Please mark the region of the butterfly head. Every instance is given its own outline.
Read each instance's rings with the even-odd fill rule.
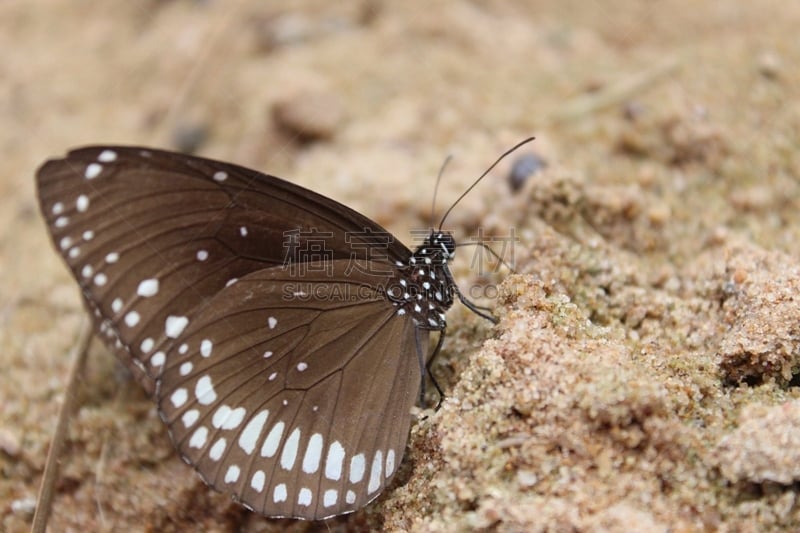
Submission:
[[[441,249],[444,255],[448,261],[453,259],[455,255],[456,243],[452,233],[438,231],[432,233],[430,237],[432,247],[439,249]]]
[[[439,230],[432,230],[425,240],[422,245],[417,248],[412,257],[415,260],[411,263],[434,265],[441,265],[452,261],[455,255],[456,243],[452,233]]]

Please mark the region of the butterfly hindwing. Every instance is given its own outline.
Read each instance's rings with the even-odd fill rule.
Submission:
[[[404,453],[411,417],[409,412],[419,393],[420,371],[415,342],[415,326],[408,316],[398,315],[376,288],[375,274],[347,272],[349,261],[335,260],[330,271],[299,274],[290,268],[275,267],[249,274],[222,291],[203,308],[167,354],[167,362],[159,382],[158,399],[160,411],[180,454],[209,484],[264,515],[318,519],[355,510],[377,496],[392,477]],[[427,346],[427,331],[419,331],[423,345]]]

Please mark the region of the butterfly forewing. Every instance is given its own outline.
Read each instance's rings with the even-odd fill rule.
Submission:
[[[238,278],[262,268],[283,264],[287,258],[287,233],[296,232],[294,244],[301,249],[314,234],[325,240],[327,258],[349,258],[355,244],[367,244],[371,233],[387,234],[383,228],[358,213],[327,198],[274,177],[231,164],[152,149],[113,146],[84,148],[70,152],[66,158],[48,161],[37,172],[40,205],[56,248],[60,251],[82,289],[85,300],[94,317],[96,331],[127,365],[150,393],[169,346],[209,298]],[[387,243],[387,260],[395,261],[407,257],[411,252],[396,240]]]
[[[302,279],[304,290],[317,293],[313,301],[303,296],[291,267],[266,269],[249,275],[217,294],[193,321],[168,354],[158,393],[160,410],[181,456],[201,473],[206,482],[265,515],[317,519],[352,511],[376,497],[392,476],[404,451],[410,423],[410,411],[419,391],[420,375],[413,321],[386,304],[384,295],[373,288],[374,274],[346,273],[349,261],[333,260],[332,273],[305,274]]]

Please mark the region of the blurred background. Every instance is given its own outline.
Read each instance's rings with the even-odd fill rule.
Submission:
[[[520,272],[549,272],[567,288],[578,250],[552,244],[562,239],[604,252],[585,272],[606,271],[605,295],[638,279],[644,289],[714,299],[687,282],[695,257],[733,241],[799,256],[798,191],[800,128],[800,4],[770,0],[755,4],[722,0],[603,1],[523,0],[408,2],[365,0],[336,4],[324,1],[200,0],[83,1],[4,0],[0,10],[0,363],[0,530],[26,531],[69,364],[65,357],[83,315],[75,287],[50,244],[36,204],[33,174],[40,163],[75,146],[96,143],[151,145],[227,160],[299,183],[356,208],[412,245],[410,229],[428,227],[435,179],[445,157],[454,156],[442,180],[435,208],[438,216],[500,153],[528,135],[538,138],[497,168],[454,212],[447,222],[461,240],[482,227],[500,235],[516,227],[521,240],[516,262]],[[97,345],[83,387],[83,405],[72,428],[51,530],[174,529],[282,528],[254,518],[204,487],[177,459],[149,403],[119,375],[112,358]],[[501,512],[494,523],[481,502],[505,478],[501,475],[482,485],[463,484],[468,492],[411,510],[391,497],[337,527],[437,530],[505,523]],[[720,523],[731,511],[716,502],[688,511],[688,499],[658,507],[653,524],[687,512],[685,526]],[[470,333],[457,333],[450,352],[477,348],[490,330],[458,311],[452,323],[465,323]],[[631,325],[588,297],[578,301],[598,323]],[[451,387],[468,363],[447,363]],[[475,517],[476,509],[485,510],[475,522],[442,522],[440,516]],[[511,468],[516,490],[530,489]],[[470,277],[466,263],[454,267],[460,277]],[[743,511],[732,522],[756,516]],[[631,267],[620,275],[615,264]]]

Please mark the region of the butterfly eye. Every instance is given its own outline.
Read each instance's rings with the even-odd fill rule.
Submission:
[[[71,271],[93,316],[95,331],[153,397],[178,453],[208,484],[263,515],[317,519],[354,511],[372,501],[391,480],[404,454],[413,406],[420,396],[430,331],[446,329],[445,315],[455,289],[445,261],[423,261],[373,221],[339,203],[275,177],[227,163],[147,148],[98,146],[71,151],[66,157],[46,162],[37,173],[39,202],[53,242]],[[302,261],[286,252],[321,239],[326,253],[322,260],[312,252]],[[452,234],[438,233],[437,244],[451,258],[456,248]]]

